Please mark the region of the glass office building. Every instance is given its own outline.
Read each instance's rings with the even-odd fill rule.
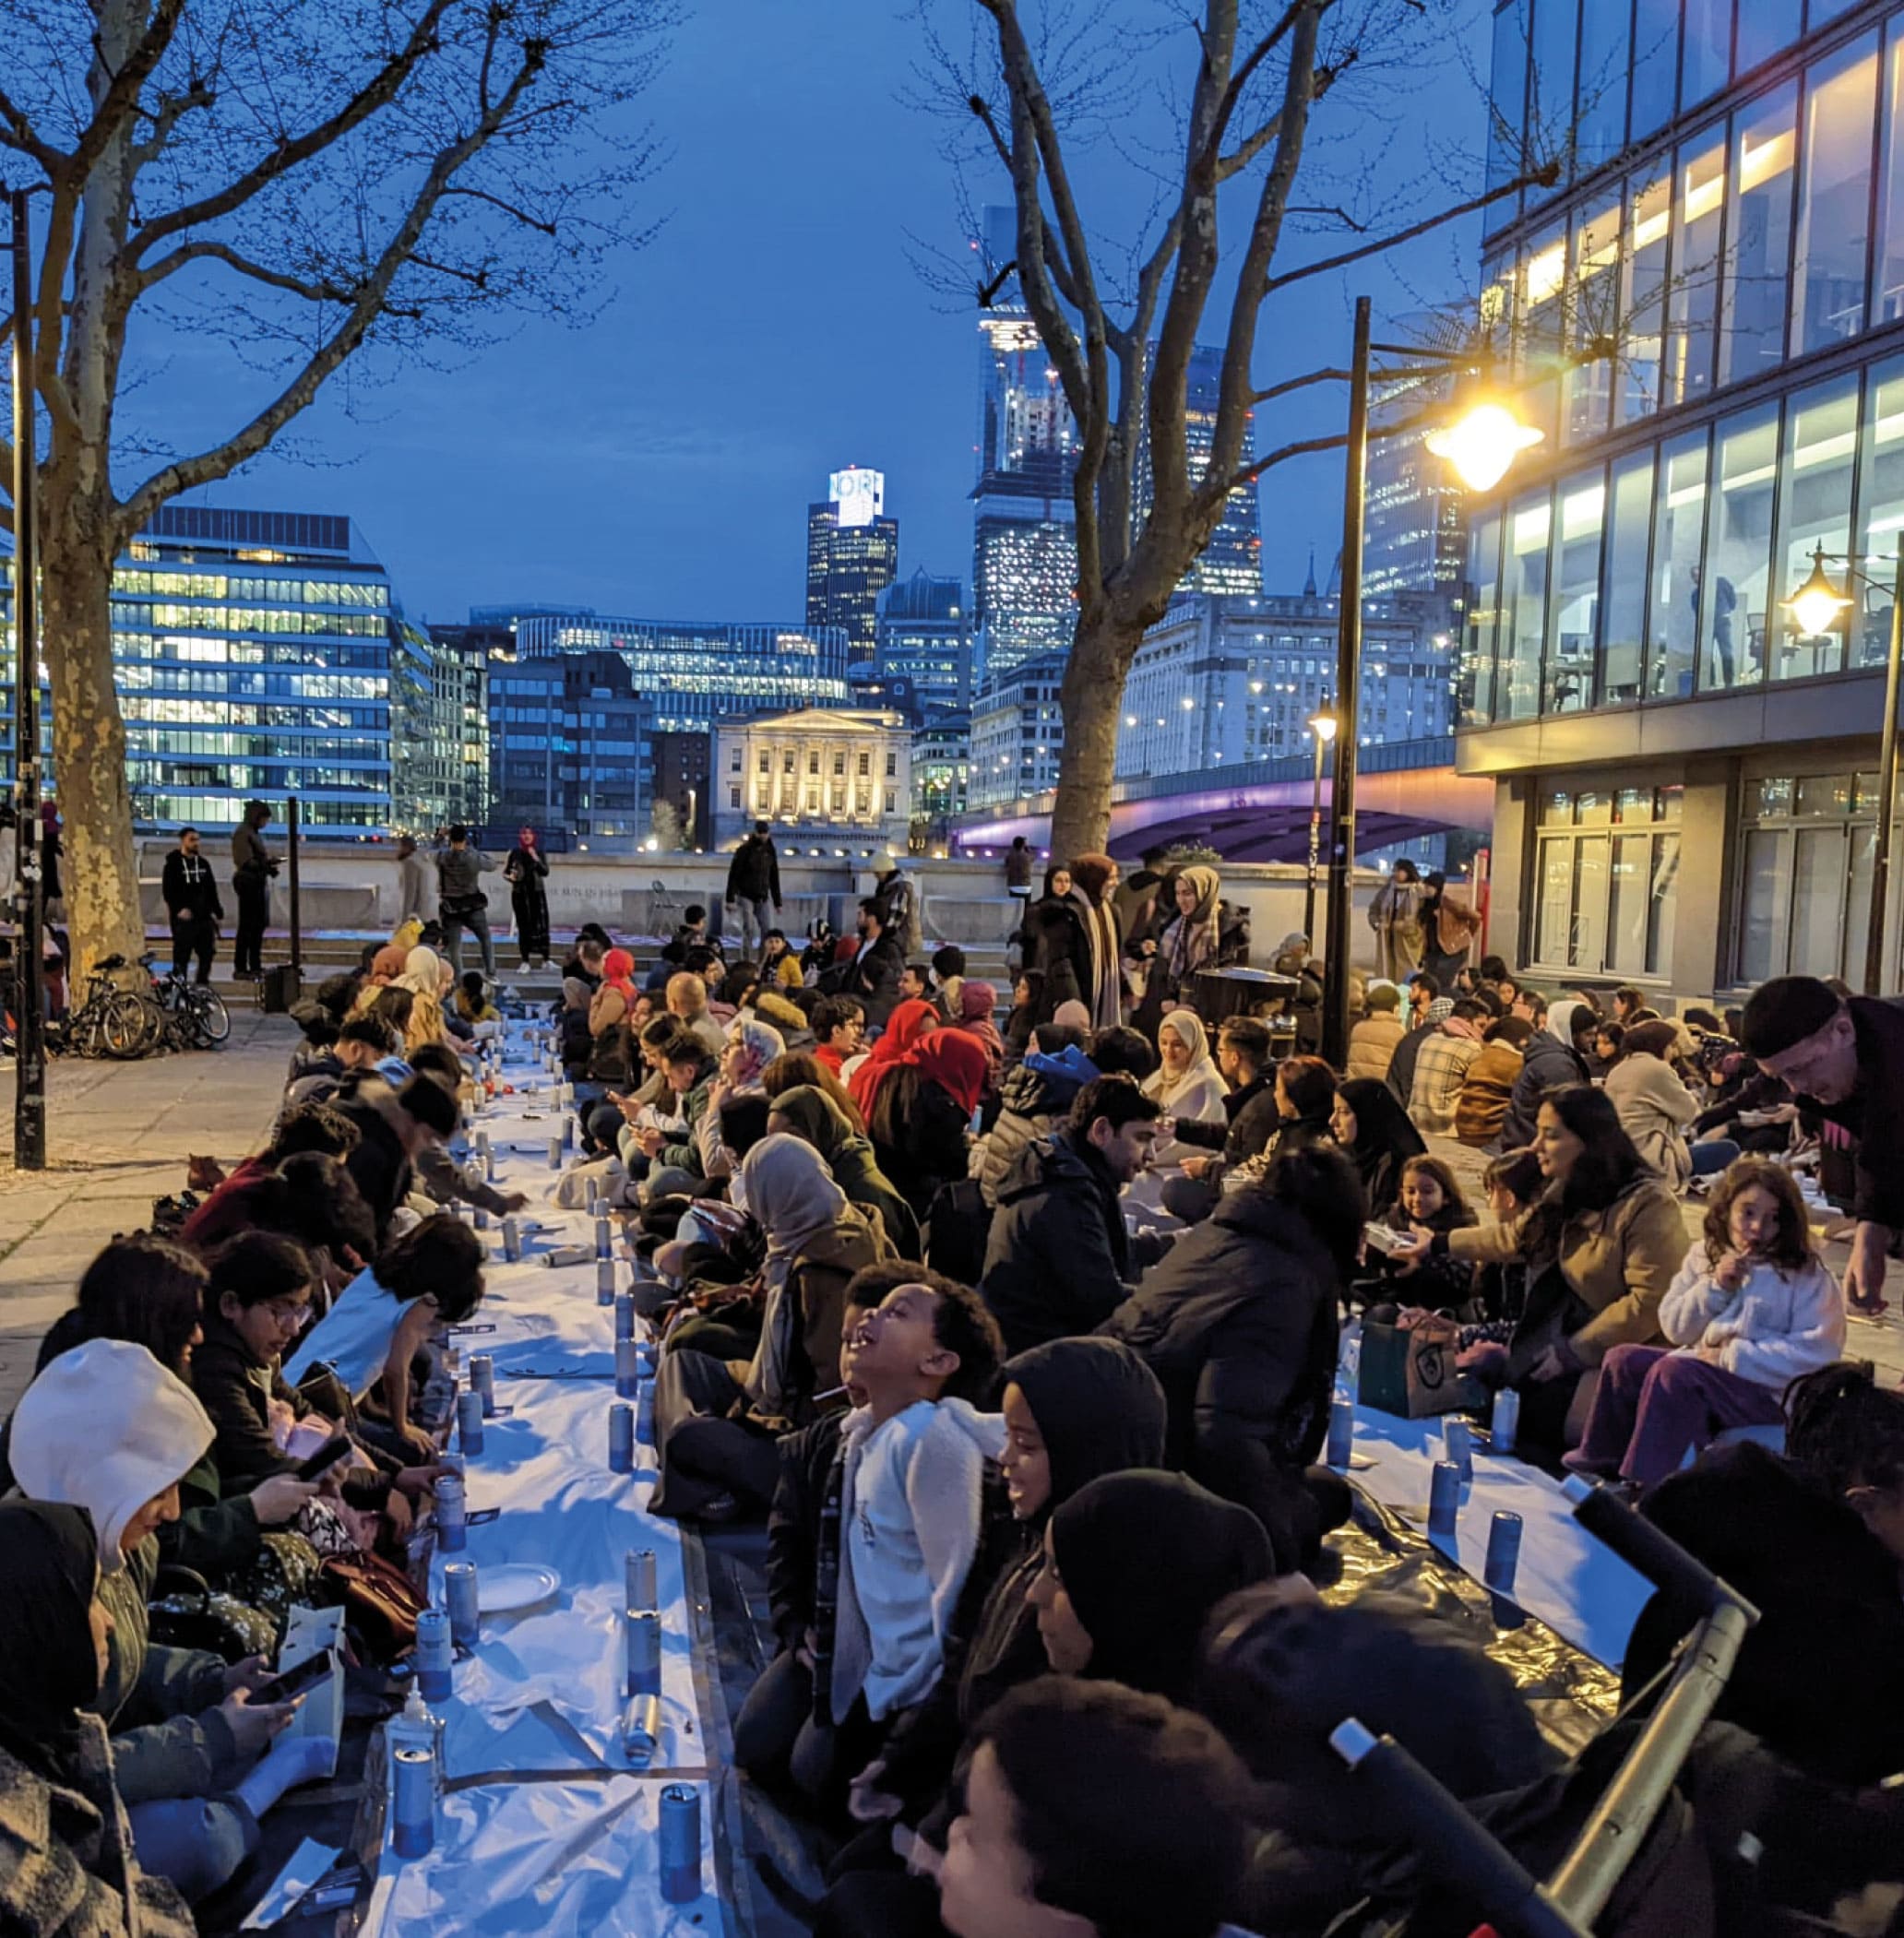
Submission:
[[[1862,975],[1876,810],[1874,775],[1904,485],[1904,7],[1838,0],[1509,0],[1495,16],[1492,179],[1512,180],[1521,154],[1562,156],[1564,185],[1512,198],[1483,244],[1483,317],[1512,348],[1524,402],[1547,436],[1491,499],[1471,504],[1458,765],[1496,778],[1495,936],[1540,975],[1648,981],[1685,995],[1739,989],[1775,972]],[[1818,550],[1861,553],[1873,579],[1836,631],[1807,636],[1786,608]],[[1900,984],[1896,906],[1888,913],[1886,988]]]
[[[908,682],[917,708],[925,714],[970,706],[972,643],[970,617],[959,579],[934,576],[921,568],[907,579],[890,586],[880,598],[877,624],[877,670],[880,679]]]
[[[835,625],[847,632],[852,672],[871,669],[875,656],[877,614],[881,596],[897,578],[899,538],[898,520],[884,515],[884,475],[865,468],[851,467],[832,476],[827,501],[809,505],[807,529],[806,624],[809,630]]]
[[[647,836],[651,805],[652,704],[637,691],[623,656],[611,650],[573,655],[515,659],[493,656],[487,672],[491,826],[505,831],[525,824],[567,840]]]

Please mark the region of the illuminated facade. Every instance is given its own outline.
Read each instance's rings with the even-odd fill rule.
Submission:
[[[1257,483],[1254,479],[1229,495],[1222,517],[1208,546],[1180,584],[1183,592],[1250,597],[1262,592],[1261,551]],[[1201,345],[1193,351],[1186,377],[1185,443],[1189,475],[1193,485],[1202,482],[1213,451],[1220,397],[1223,351]],[[1134,530],[1149,512],[1152,490],[1148,415],[1141,429],[1134,496]],[[1244,461],[1255,457],[1253,431],[1245,436]]]
[[[935,577],[922,569],[887,589],[880,600],[877,627],[877,672],[882,680],[909,682],[915,706],[922,712],[970,706],[972,643],[970,613],[961,582],[955,577]]]
[[[635,688],[624,657],[610,650],[553,658],[493,659],[489,669],[490,824],[504,830],[525,824],[580,838],[647,836],[650,805],[652,707]]]
[[[1530,23],[1514,4],[1496,16],[1494,178],[1512,178],[1517,132],[1531,114],[1578,101],[1585,131],[1568,185],[1514,206],[1483,244],[1487,316],[1511,334],[1532,408],[1549,437],[1470,517],[1470,600],[1458,766],[1496,779],[1495,918],[1536,971],[1614,976],[1688,994],[1738,989],[1781,971],[1862,976],[1875,830],[1878,726],[1894,560],[1904,516],[1904,9],[1866,0],[1716,0],[1639,6],[1637,39],[1622,9],[1573,6],[1541,0]],[[1885,590],[1862,594],[1838,631],[1808,636],[1785,607],[1819,548],[1861,553]],[[1553,353],[1616,332],[1620,356],[1557,372]],[[1886,918],[1886,990],[1900,986],[1896,895]]]
[[[767,623],[661,622],[627,618],[525,613],[515,622],[518,650],[524,659],[597,651],[617,651],[626,662],[637,690],[652,700],[656,731],[706,730],[717,718],[808,706],[842,707],[850,704],[848,637],[836,625],[809,628]]]
[[[1466,564],[1465,495],[1447,463],[1424,450],[1427,424],[1401,431],[1389,428],[1432,413],[1451,393],[1451,378],[1439,375],[1408,379],[1385,386],[1371,404],[1371,437],[1366,470],[1363,583],[1366,593],[1436,592],[1458,600]],[[1409,341],[1408,319],[1403,319],[1399,334]]]
[[[971,755],[971,719],[969,713],[948,710],[912,733],[913,814],[936,832],[949,817],[962,814],[969,804]]]
[[[997,806],[1038,795],[1055,787],[1065,738],[1060,697],[1065,654],[1049,653],[1022,662],[989,684],[972,710],[968,806],[975,809]]]
[[[901,716],[884,709],[811,709],[725,722],[715,731],[713,831],[716,849],[733,847],[759,818],[773,822],[776,834],[814,839],[835,838],[859,846],[907,848],[911,809],[910,735]]]
[[[875,657],[877,612],[881,595],[898,577],[898,524],[884,515],[885,482],[883,473],[855,466],[830,477],[828,500],[808,506],[807,539],[806,623],[809,629],[838,627],[846,631],[850,645],[850,671],[871,667]]]

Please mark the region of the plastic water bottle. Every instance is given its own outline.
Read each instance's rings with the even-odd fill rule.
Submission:
[[[1334,1391],[1337,1397],[1356,1401],[1359,1392],[1359,1376],[1362,1348],[1362,1320],[1358,1317],[1351,1320],[1344,1328],[1341,1337]]]

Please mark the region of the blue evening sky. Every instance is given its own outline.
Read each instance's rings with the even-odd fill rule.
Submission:
[[[446,373],[412,368],[372,387],[338,385],[296,429],[312,466],[272,455],[209,494],[212,502],[347,512],[388,568],[411,614],[455,621],[473,603],[549,600],[653,617],[797,619],[803,611],[805,509],[831,470],[852,462],[881,468],[901,531],[901,565],[970,577],[971,468],[977,390],[976,309],[951,314],[908,261],[909,232],[956,249],[961,231],[942,125],[901,101],[922,45],[917,21],[888,0],[700,0],[647,103],[672,158],[645,193],[667,224],[651,245],[619,265],[613,291],[585,328],[529,321],[482,356]],[[1356,193],[1384,197],[1389,224],[1431,205],[1417,189],[1426,155],[1478,147],[1485,112],[1462,66],[1486,57],[1474,6],[1440,74],[1380,84],[1391,104],[1333,118],[1298,200],[1337,203]],[[1477,225],[1471,221],[1410,253],[1399,278],[1379,265],[1305,283],[1266,319],[1257,352],[1261,380],[1346,360],[1353,293],[1374,293],[1377,321],[1474,287]],[[1265,561],[1271,589],[1298,588],[1311,541],[1324,571],[1339,541],[1340,463],[1325,457],[1273,472],[1264,484]],[[187,346],[169,366],[166,427],[185,446],[220,426],[221,373]],[[1088,201],[1107,229],[1128,228],[1137,205],[1129,169],[1104,145],[1078,159]],[[1335,427],[1342,408],[1340,386],[1258,420],[1264,445]],[[1342,246],[1330,236],[1293,239],[1284,260]],[[1004,199],[1003,184],[972,175],[973,199]],[[934,0],[942,21],[958,19],[958,0]]]

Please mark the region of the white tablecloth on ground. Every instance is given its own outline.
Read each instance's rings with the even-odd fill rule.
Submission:
[[[1434,1539],[1474,1580],[1482,1581],[1493,1516],[1502,1510],[1522,1516],[1523,1532],[1513,1600],[1570,1643],[1610,1668],[1618,1670],[1640,1611],[1653,1590],[1642,1575],[1577,1525],[1555,1479],[1510,1456],[1497,1457],[1476,1449],[1473,1483],[1463,1488],[1455,1542]],[[1370,1464],[1353,1466],[1348,1478],[1401,1517],[1425,1529],[1433,1465],[1444,1456],[1443,1422],[1437,1418],[1409,1420],[1357,1407],[1354,1453]]]
[[[445,1718],[445,1766],[452,1789],[440,1809],[434,1849],[422,1860],[399,1860],[386,1839],[365,1930],[399,1933],[618,1932],[651,1937],[725,1926],[715,1853],[723,1841],[721,1775],[708,1746],[708,1643],[689,1554],[674,1524],[645,1512],[657,1470],[653,1450],[637,1445],[635,1474],[613,1474],[607,1463],[608,1415],[613,1397],[613,1310],[598,1304],[594,1259],[555,1270],[543,1261],[555,1243],[593,1242],[586,1214],[553,1207],[546,1148],[555,1115],[549,1083],[519,1060],[507,1070],[512,1082],[538,1081],[538,1092],[500,1100],[479,1122],[495,1150],[497,1188],[526,1190],[542,1230],[527,1237],[519,1264],[502,1260],[500,1219],[490,1220],[485,1300],[472,1323],[495,1328],[452,1338],[462,1361],[485,1351],[495,1361],[497,1416],[485,1423],[483,1450],[467,1461],[467,1509],[500,1508],[498,1518],[469,1528],[464,1554],[433,1559],[432,1599],[439,1607],[445,1559],[470,1559],[482,1575],[510,1562],[545,1564],[561,1575],[559,1592],[519,1615],[485,1615],[475,1653],[456,1665],[454,1695],[431,1706]],[[651,1771],[629,1772],[619,1749],[625,1555],[637,1547],[654,1551],[663,1635],[661,1742]],[[696,1904],[671,1907],[660,1897],[656,1837],[660,1790],[679,1780],[700,1792],[704,1895]]]

